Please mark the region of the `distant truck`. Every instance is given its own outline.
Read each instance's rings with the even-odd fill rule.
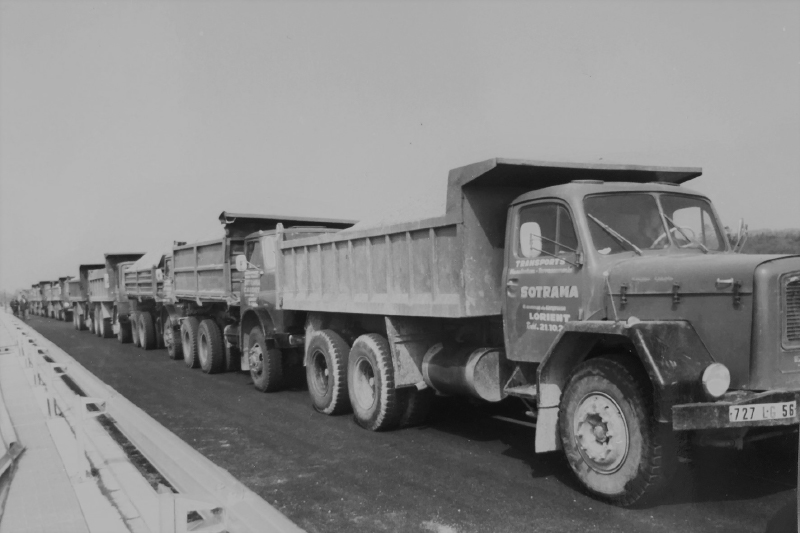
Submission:
[[[512,395],[536,421],[535,452],[562,450],[581,485],[595,497],[624,507],[656,494],[666,483],[677,460],[678,441],[691,436],[699,444],[739,447],[748,440],[798,424],[797,393],[800,390],[800,256],[750,256],[733,253],[711,202],[704,196],[679,185],[702,174],[699,168],[566,164],[494,159],[451,170],[444,216],[306,237],[277,225],[275,231],[253,233],[243,242],[244,252],[235,261],[243,281],[239,341],[244,365],[261,391],[277,390],[282,386],[282,368],[300,345],[314,409],[329,415],[353,411],[356,422],[369,430],[386,430],[423,421],[433,393],[468,396],[494,403]],[[188,271],[176,250],[176,274]],[[225,249],[225,258],[242,251],[242,246]],[[181,291],[196,278],[181,278]]]
[[[130,319],[130,305],[124,289],[121,273],[124,268],[142,257],[142,253],[106,253],[103,268],[88,271],[89,292],[88,290],[91,325],[92,332],[101,337],[108,338],[112,337],[116,334],[120,342],[130,342],[132,335]]]
[[[170,315],[169,309],[173,309],[172,316],[176,316],[172,277],[172,254],[148,253],[123,270],[125,292],[130,302],[131,310],[132,340],[135,345],[147,350],[164,347],[168,349],[171,358],[176,359],[183,358],[179,340],[172,335],[178,325]]]
[[[68,282],[68,297],[72,307],[72,321],[76,330],[83,331],[89,329],[93,329],[92,311],[89,301],[89,271],[101,269],[105,267],[105,263],[97,263],[95,264],[85,264],[79,265],[79,273],[77,278],[71,278]]]
[[[72,277],[61,277],[57,280],[51,282],[50,285],[48,307],[48,312],[50,317],[58,320],[68,321],[72,319],[71,305],[68,299],[66,288],[67,282]]]
[[[234,263],[236,256],[245,254],[245,236],[258,231],[272,231],[281,223],[302,228],[312,227],[309,232],[318,233],[351,226],[353,222],[349,221],[222,212],[219,218],[226,234],[223,238],[188,244],[178,244],[172,249],[173,265],[172,272],[174,304],[164,305],[165,344],[174,343],[169,355],[176,359],[179,353],[173,339],[180,338],[180,349],[186,366],[193,368],[200,367],[206,374],[239,369],[240,361],[239,345],[241,290],[245,275],[237,270]]]

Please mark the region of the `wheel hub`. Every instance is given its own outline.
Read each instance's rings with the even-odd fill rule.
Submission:
[[[608,395],[596,392],[588,395],[581,401],[576,411],[574,421],[574,432],[576,443],[581,454],[588,465],[598,473],[609,474],[616,472],[622,465],[628,453],[629,445],[629,439],[626,420],[624,414],[617,403]]]
[[[374,404],[376,396],[374,372],[371,364],[367,360],[363,359],[357,363],[356,367],[354,389],[354,396],[360,407],[364,409],[368,409]]]
[[[329,370],[324,356],[321,352],[316,352],[313,357],[313,362],[314,378],[313,383],[315,388],[318,392],[323,394],[327,392],[329,383]]]
[[[263,353],[261,349],[260,345],[256,344],[249,349],[248,356],[248,360],[251,371],[257,375],[261,374],[263,367]]]

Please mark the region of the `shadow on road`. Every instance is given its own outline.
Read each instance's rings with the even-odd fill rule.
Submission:
[[[708,448],[694,448],[690,454],[691,463],[679,465],[672,483],[660,497],[640,508],[646,509],[690,503],[753,500],[783,492],[796,487],[797,473],[797,436],[764,446],[750,447],[742,451]],[[502,416],[524,420],[522,405],[512,399],[495,404],[477,404],[461,398],[441,398],[437,397],[428,424],[430,428],[480,442],[495,441],[508,446],[503,455],[523,461],[530,468],[532,478],[554,477],[561,483],[577,491],[581,490],[561,452],[534,454],[534,428],[521,427],[492,417]],[[796,509],[796,503],[789,501],[789,505]]]

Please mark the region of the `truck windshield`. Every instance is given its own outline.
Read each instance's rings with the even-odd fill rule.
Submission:
[[[634,249],[623,241],[627,241],[642,250],[667,248],[670,244],[665,223],[661,216],[655,196],[643,193],[625,193],[621,194],[602,195],[587,197],[583,202],[589,222],[590,231],[596,250],[603,255],[619,253]],[[623,239],[616,238],[603,225],[618,233]]]
[[[723,241],[709,204],[704,200],[694,197],[670,194],[623,193],[586,197],[584,204],[594,245],[599,253],[605,255],[630,251],[632,247],[625,244],[625,239],[641,250],[663,249],[673,245],[682,248],[697,248],[706,251],[720,251],[724,249]],[[614,238],[613,232],[617,233],[624,239]]]
[[[670,228],[670,235],[674,243],[680,248],[703,248],[709,251],[725,251],[724,241],[715,217],[709,203],[701,198],[669,194],[661,194],[659,198],[663,212]]]

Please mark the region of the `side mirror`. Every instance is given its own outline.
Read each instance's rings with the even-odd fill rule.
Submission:
[[[235,266],[237,271],[241,272],[245,272],[248,267],[248,262],[244,254],[240,254],[235,257]]]

